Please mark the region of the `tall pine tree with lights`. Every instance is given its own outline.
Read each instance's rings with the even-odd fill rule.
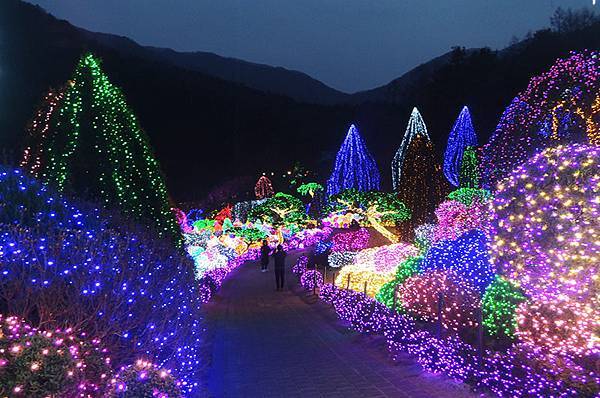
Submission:
[[[468,108],[464,106],[459,115],[449,135],[448,141],[444,157],[444,161],[443,168],[444,174],[449,182],[456,187],[460,186],[460,173],[462,168],[463,156],[467,147],[473,147],[477,146],[477,139]]]
[[[436,159],[433,145],[429,137],[426,126],[418,109],[414,108],[411,114],[404,137],[392,163],[392,171],[394,188],[399,198],[408,208],[412,213],[412,218],[407,222],[400,225],[400,233],[402,240],[412,239],[415,227],[428,222],[433,218],[436,206],[443,200],[445,190],[445,182],[442,175],[441,167]]]
[[[163,236],[171,236],[177,243],[179,239],[177,223],[170,209],[165,182],[149,144],[148,138],[140,126],[136,117],[127,104],[124,95],[120,89],[111,84],[106,74],[102,71],[99,59],[87,53],[80,60],[73,75],[63,90],[48,95],[42,107],[33,120],[30,130],[30,144],[25,151],[21,166],[45,182],[63,191],[82,198],[101,201],[105,207],[117,209],[127,215],[144,222],[149,222]]]
[[[379,190],[380,186],[380,174],[375,160],[368,150],[356,126],[352,124],[349,129],[345,139],[337,153],[334,168],[327,182],[327,196],[329,197],[347,189],[355,189],[359,191],[364,191]]]

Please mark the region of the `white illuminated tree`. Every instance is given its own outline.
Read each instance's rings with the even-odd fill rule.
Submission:
[[[420,113],[416,107],[414,107],[408,122],[407,128],[401,143],[392,161],[392,173],[393,187],[396,192],[400,189],[400,185],[403,165],[410,143],[418,136],[423,136],[428,142],[430,140],[425,123]]]

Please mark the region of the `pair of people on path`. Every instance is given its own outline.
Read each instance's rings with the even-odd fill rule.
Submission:
[[[275,266],[276,290],[283,290],[284,285],[285,265],[285,261],[286,253],[283,249],[282,245],[280,243],[273,253],[274,262]],[[261,272],[267,272],[267,269],[269,261],[269,256],[271,251],[266,240],[263,240],[261,248]]]

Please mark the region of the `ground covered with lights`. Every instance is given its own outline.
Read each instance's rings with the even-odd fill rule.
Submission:
[[[481,146],[466,106],[449,129],[443,162],[439,162],[423,117],[415,106],[391,163],[393,191],[382,191],[380,168],[355,124],[350,124],[326,181],[307,180],[308,172],[297,173],[290,186],[278,187],[265,175],[257,178],[252,199],[206,208],[173,204],[148,139],[120,89],[111,84],[96,56],[84,54],[66,85],[48,93],[28,127],[28,142],[19,167],[0,166],[0,396],[28,397],[335,396],[415,396],[598,397],[600,385],[600,55],[587,50],[556,61],[547,72],[533,78],[505,110],[491,139]],[[275,293],[273,272],[261,273],[256,265],[264,241],[270,253],[279,245],[288,253],[286,291]]]

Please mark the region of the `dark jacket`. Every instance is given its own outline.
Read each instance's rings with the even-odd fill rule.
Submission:
[[[286,252],[282,250],[278,251],[276,251],[273,256],[274,257],[275,267],[282,268],[285,266],[285,262]]]
[[[266,264],[268,263],[269,259],[270,249],[268,245],[266,246],[261,246],[261,263]]]

